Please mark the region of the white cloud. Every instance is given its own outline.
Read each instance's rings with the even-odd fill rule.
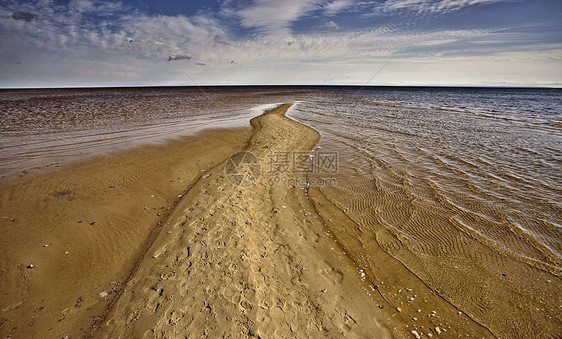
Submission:
[[[343,10],[350,7],[354,4],[353,0],[336,0],[329,3],[324,6],[325,11],[328,16],[334,15]]]
[[[266,33],[273,33],[286,30],[293,22],[305,16],[308,12],[319,9],[319,6],[326,0],[255,0],[250,5],[237,9],[228,9],[227,12],[237,16],[240,20],[243,27],[250,28],[255,28]]]
[[[377,11],[387,12],[399,10],[409,10],[421,13],[441,13],[454,11],[469,6],[487,4],[510,1],[511,0],[388,0],[376,7]]]
[[[87,12],[95,10],[95,6],[94,1],[90,0],[72,0],[68,5],[68,7],[71,11],[79,13]]]
[[[339,25],[333,21],[328,21],[320,27],[321,29],[329,31],[332,30],[336,30],[340,29]]]

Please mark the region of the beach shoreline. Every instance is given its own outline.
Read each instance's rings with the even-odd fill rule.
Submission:
[[[344,172],[326,175],[297,170],[318,154],[319,131],[285,116],[295,104],[282,104],[250,120],[251,127],[212,130],[157,146],[147,146],[37,173],[21,173],[19,177],[0,180],[2,214],[0,285],[4,297],[1,304],[0,334],[27,337],[59,336],[100,338],[229,336],[239,338],[255,336],[266,337],[402,337],[444,333],[452,336],[495,337],[495,333],[477,317],[465,312],[424,281],[413,269],[382,246],[389,235],[365,226],[329,193],[332,188],[313,185],[316,179],[345,180]],[[275,155],[290,158],[294,167],[281,182],[275,180],[279,174],[272,170]],[[378,189],[365,187],[374,195]]]
[[[271,186],[267,184],[269,173],[262,168],[259,178],[248,184],[235,185],[229,179],[224,166],[219,165],[204,175],[175,208],[157,239],[146,253],[140,265],[102,323],[91,334],[96,337],[211,336],[229,335],[233,337],[272,336],[288,337],[298,335],[313,337],[365,336],[375,332],[381,337],[390,337],[390,330],[380,309],[370,300],[366,300],[359,277],[346,270],[351,269],[334,250],[334,242],[327,234],[319,217],[307,213],[311,208],[302,187]],[[286,103],[251,120],[254,131],[244,151],[255,156],[263,165],[271,152],[276,150],[309,152],[319,140],[318,132],[286,117],[284,113],[291,105]]]
[[[51,166],[27,170],[0,180],[0,245],[0,289],[2,293],[0,304],[0,332],[2,336],[23,337],[83,337],[122,288],[135,264],[155,235],[164,219],[180,198],[204,172],[244,146],[251,133],[251,127],[210,130],[191,136],[176,139],[157,145],[148,145],[55,167]]]

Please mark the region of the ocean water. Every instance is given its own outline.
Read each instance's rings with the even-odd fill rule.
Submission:
[[[249,119],[262,113],[261,99],[243,89],[236,90],[187,88],[126,88],[122,89],[55,89],[33,90],[0,90],[0,176],[12,174],[37,166],[64,163],[138,146],[165,141],[177,137],[194,134],[208,128],[249,126]]]
[[[150,88],[128,89],[0,91],[0,176],[13,174],[31,167],[80,159],[196,133],[206,128],[249,126],[249,119],[260,114],[269,104],[296,102],[288,116],[318,130],[322,135],[316,152],[337,153],[337,171],[317,175],[337,180],[337,185],[314,187],[359,226],[364,234],[359,244],[375,242],[440,296],[500,337],[555,337],[562,329],[562,90],[557,89],[291,87],[235,88]],[[363,262],[379,265],[366,246],[357,249]]]
[[[552,89],[404,88],[374,88],[368,89],[341,88],[327,90],[298,104],[290,116],[322,132],[318,151],[338,151],[338,172],[330,174],[337,180],[337,185],[317,188],[364,230],[364,242],[377,241],[384,251],[400,261],[434,291],[500,337],[553,337],[562,330],[562,288],[560,280],[562,265],[562,90]],[[377,257],[365,261],[366,250],[360,249],[363,262],[377,262]]]

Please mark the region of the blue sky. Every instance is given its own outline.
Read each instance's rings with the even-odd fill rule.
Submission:
[[[552,0],[245,0],[153,1],[49,0],[27,1],[3,0],[0,5],[0,87],[144,86],[151,85],[260,84],[344,84],[377,85],[562,86],[562,0]]]

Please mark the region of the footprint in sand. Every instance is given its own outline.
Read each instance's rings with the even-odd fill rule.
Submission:
[[[175,325],[184,317],[185,313],[183,310],[173,310],[170,314],[168,323],[173,326]]]
[[[141,312],[138,310],[134,310],[129,316],[127,319],[127,323],[132,323],[140,319],[141,317]]]
[[[275,306],[271,309],[270,314],[270,316],[271,320],[268,325],[266,331],[266,336],[269,336],[274,335],[278,328],[284,325],[285,324],[284,317],[284,313],[282,309],[279,307]]]
[[[236,286],[236,284],[233,284],[233,278],[229,276],[225,276],[219,284],[223,287],[220,289],[220,293],[224,299],[230,301],[236,304],[239,300],[240,291]]]
[[[240,305],[242,308],[243,309],[249,311],[252,309],[252,306],[250,302],[246,300],[242,300],[240,303]]]
[[[341,284],[343,281],[343,273],[339,270],[330,265],[327,261],[323,261],[323,268],[319,269],[318,273],[328,281],[334,284]]]

